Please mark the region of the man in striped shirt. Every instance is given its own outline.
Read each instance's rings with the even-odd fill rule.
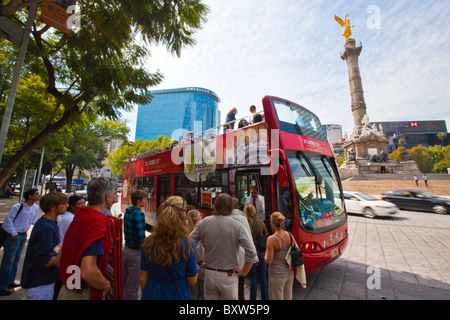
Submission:
[[[123,252],[123,287],[124,289],[123,300],[137,300],[138,296],[141,253],[141,246],[145,239],[145,216],[142,210],[147,204],[147,193],[142,190],[136,190],[131,195],[132,206],[128,207],[124,215],[124,230],[125,246]]]

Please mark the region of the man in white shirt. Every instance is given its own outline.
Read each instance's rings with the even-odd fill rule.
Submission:
[[[254,119],[254,117],[257,113],[256,112],[256,107],[253,105],[251,105],[249,109],[250,109],[251,115],[249,118],[248,122],[251,123],[253,123]]]
[[[77,195],[72,195],[74,196],[69,197],[68,203],[69,207],[65,214],[61,215],[58,215],[57,221],[58,227],[60,231],[60,242],[62,246],[63,242],[64,236],[69,226],[73,219],[78,208],[82,207],[86,207],[86,202],[82,197]]]
[[[2,262],[0,269],[0,296],[5,296],[14,293],[7,288],[12,288],[20,286],[14,282],[16,277],[18,263],[24,247],[27,237],[27,232],[31,225],[37,221],[39,211],[39,207],[35,202],[40,199],[40,195],[38,189],[30,189],[24,193],[24,197],[25,201],[12,207],[4,221],[2,227],[7,233],[3,246],[4,252]]]
[[[257,213],[258,216],[264,223],[265,219],[265,203],[264,196],[260,195],[259,194],[258,188],[252,185],[250,195],[246,200],[244,204],[244,206],[250,205],[251,204],[255,206]]]

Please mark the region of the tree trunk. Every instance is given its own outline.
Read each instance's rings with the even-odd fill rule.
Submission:
[[[65,169],[66,173],[66,193],[67,193],[71,192],[73,175],[76,167],[76,165],[68,164],[70,165],[66,165]]]
[[[71,114],[75,113],[70,111],[64,114],[62,118],[53,124],[49,125],[40,133],[32,139],[17,152],[7,163],[4,168],[0,173],[0,185],[3,185],[7,180],[15,171],[17,167],[35,147],[44,142],[52,135],[68,123]]]

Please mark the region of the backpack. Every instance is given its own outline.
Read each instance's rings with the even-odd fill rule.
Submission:
[[[0,248],[3,247],[4,241],[5,240],[8,233],[2,228],[3,223],[0,223]],[[19,208],[17,213],[13,220],[13,222],[14,222],[18,215],[19,215],[23,208],[23,203],[22,203]]]

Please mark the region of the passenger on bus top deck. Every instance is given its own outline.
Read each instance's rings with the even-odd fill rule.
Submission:
[[[254,117],[256,114],[256,107],[253,105],[251,105],[249,109],[250,109],[251,114],[248,121],[249,123],[253,123],[254,121]]]
[[[237,108],[232,108],[229,112],[226,117],[224,128],[224,133],[225,133],[229,130],[234,130],[234,126],[236,121],[236,114],[238,113]]]
[[[256,114],[253,118],[253,123],[258,123],[263,121],[263,116],[260,114]]]

